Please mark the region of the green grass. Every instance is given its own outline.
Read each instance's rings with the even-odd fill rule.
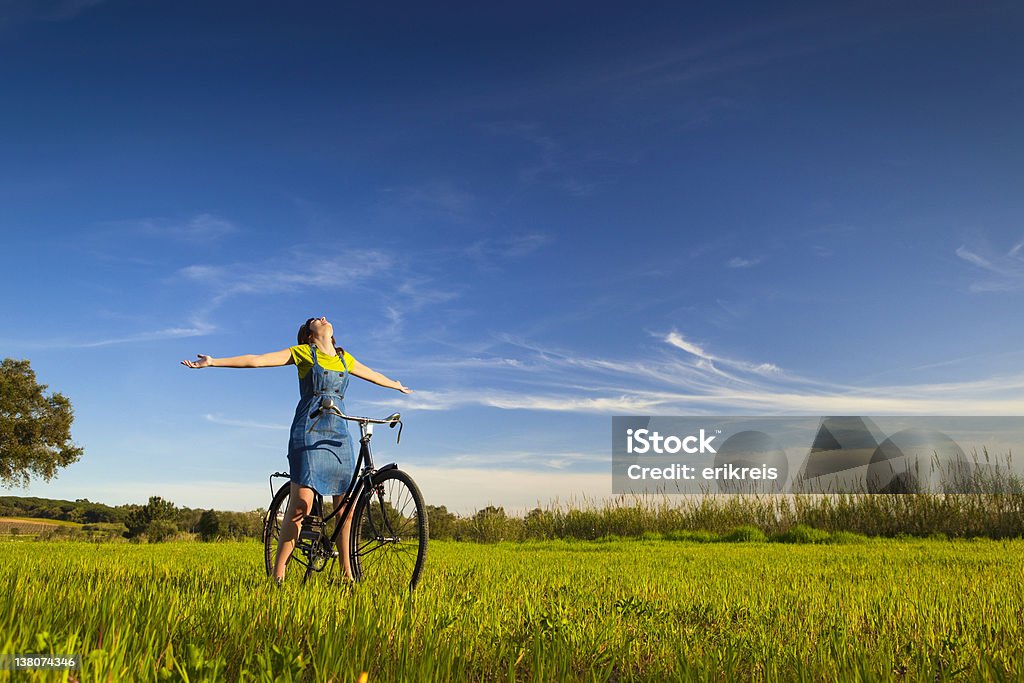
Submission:
[[[851,543],[694,542],[678,540],[547,541],[488,545],[432,542],[427,572],[412,601],[375,586],[360,585],[353,593],[322,576],[305,588],[293,579],[278,591],[264,577],[259,546],[254,543],[170,543],[158,545],[0,542],[0,646],[3,652],[84,653],[82,680],[352,680],[367,670],[371,681],[735,680],[1019,680],[1024,677],[1024,541],[867,540]],[[62,680],[61,673],[18,674],[20,680]]]

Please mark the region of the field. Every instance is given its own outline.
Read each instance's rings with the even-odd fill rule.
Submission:
[[[23,534],[34,535],[60,527],[75,529],[80,529],[82,525],[74,523],[57,520],[49,520],[29,518],[0,517],[0,535],[16,535]]]
[[[152,545],[29,541],[0,541],[0,580],[4,587],[0,620],[2,653],[84,653],[79,680],[354,680],[365,670],[371,680],[718,680],[1024,680],[1024,541],[874,540],[835,545],[620,540],[603,542],[561,541],[496,544],[432,543],[425,578],[412,601],[378,586],[361,585],[354,591],[321,574],[313,585],[302,586],[294,579],[278,591],[264,577],[258,543],[172,543]],[[0,673],[21,680],[75,680],[64,672]]]

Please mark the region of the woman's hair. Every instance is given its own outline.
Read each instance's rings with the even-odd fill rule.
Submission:
[[[301,325],[297,334],[297,345],[305,345],[310,343],[311,331],[309,326],[312,321],[319,318],[310,318]],[[336,340],[332,334],[331,342],[339,355],[343,353],[343,349],[337,345]]]

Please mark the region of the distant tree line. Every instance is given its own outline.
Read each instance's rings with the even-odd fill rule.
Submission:
[[[863,536],[898,537],[902,536],[962,538],[1024,538],[1024,487],[995,493],[963,495],[953,494],[848,494],[821,497],[711,496],[671,505],[666,500],[620,501],[586,509],[534,508],[522,516],[507,514],[502,507],[488,506],[464,517],[441,506],[427,506],[430,539],[491,543],[491,542],[560,539],[662,538],[672,540],[754,539],[758,536],[777,540],[803,535],[821,540],[829,534],[848,533]],[[25,517],[81,522],[81,533],[118,535],[137,540],[159,541],[194,537],[204,541],[261,537],[264,511],[236,512],[181,508],[159,497],[151,497],[145,505],[106,506],[83,499],[73,502],[32,498],[0,497],[0,517]],[[79,529],[54,528],[53,535],[74,537]]]
[[[179,507],[170,501],[154,495],[145,505],[133,504],[110,506],[83,499],[72,501],[25,497],[0,497],[0,517],[18,517],[71,522],[82,524],[81,535],[73,528],[55,528],[50,535],[71,537],[84,535],[91,538],[96,534],[154,541],[161,541],[189,535],[205,540],[261,538],[263,511],[237,512],[208,510]]]
[[[8,497],[0,497],[0,517],[25,517],[73,522],[85,524],[108,523],[124,523],[129,506],[112,507],[107,505],[92,502],[84,498],[73,501],[28,497]]]

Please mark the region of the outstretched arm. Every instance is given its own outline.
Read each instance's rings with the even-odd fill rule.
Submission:
[[[412,393],[412,390],[406,387],[399,381],[393,380],[353,359],[354,363],[350,369],[352,375],[384,387],[394,389],[406,394]]]
[[[248,368],[275,367],[294,363],[289,349],[262,354],[252,354],[223,358],[216,358],[199,353],[196,361],[182,360],[181,364],[191,368],[217,367]]]

